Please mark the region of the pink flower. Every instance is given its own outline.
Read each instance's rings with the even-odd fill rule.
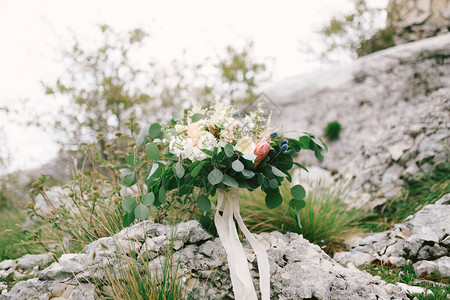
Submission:
[[[261,140],[256,146],[254,153],[256,156],[256,160],[255,158],[254,165],[255,167],[266,157],[270,150],[270,146],[268,142],[265,140]]]

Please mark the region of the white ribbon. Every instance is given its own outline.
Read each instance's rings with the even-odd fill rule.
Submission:
[[[245,252],[239,238],[233,217],[233,215],[256,255],[258,263],[258,269],[260,277],[260,287],[262,300],[270,300],[270,268],[267,253],[263,247],[253,236],[246,227],[240,215],[238,188],[232,188],[230,189],[221,189],[217,190],[218,197],[215,218],[215,225],[221,241],[226,251],[230,272],[234,295],[236,300],[257,300],[256,292],[251,277]],[[218,212],[222,210],[222,215]]]

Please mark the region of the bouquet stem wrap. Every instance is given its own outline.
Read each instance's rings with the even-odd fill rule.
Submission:
[[[231,188],[229,189],[217,189],[218,196],[216,213],[215,214],[215,225],[221,241],[226,251],[234,294],[236,300],[257,300],[257,296],[248,267],[248,263],[244,249],[239,239],[233,216],[236,220],[239,227],[249,242],[257,257],[260,280],[261,300],[270,300],[270,268],[267,253],[263,247],[253,236],[246,227],[240,215],[239,202],[239,192],[238,188]],[[222,211],[222,215],[218,212]]]

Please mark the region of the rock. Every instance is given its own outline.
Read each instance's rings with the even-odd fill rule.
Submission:
[[[450,129],[449,115],[450,107],[450,32],[439,36],[387,49],[358,59],[350,64],[332,69],[288,78],[264,90],[263,97],[268,107],[273,109],[273,125],[297,132],[308,131],[319,137],[324,137],[324,129],[329,122],[338,121],[342,127],[339,141],[327,142],[329,150],[319,168],[338,173],[334,176],[353,177],[353,185],[350,195],[346,201],[353,206],[363,206],[376,199],[382,198],[386,199],[397,195],[404,184],[404,179],[432,169],[434,163],[449,160]],[[312,153],[302,151],[299,156],[299,161],[307,166],[318,165],[317,161]]]
[[[397,224],[393,229],[383,232],[374,234],[363,239],[352,245],[351,251],[336,253],[334,259],[344,265],[352,263],[356,266],[366,263],[371,263],[375,261],[388,262],[394,265],[404,265],[410,262],[414,263],[425,260],[425,262],[415,264],[415,268],[419,268],[419,273],[433,269],[439,265],[443,272],[448,272],[450,266],[448,265],[450,253],[449,241],[450,231],[450,224],[448,220],[450,213],[450,194],[446,194],[434,204],[428,205],[414,215],[410,216],[401,224]]]
[[[52,260],[52,255],[53,254],[50,253],[46,254],[29,254],[25,255],[17,260],[17,265],[20,269],[25,270],[32,270],[35,266],[42,267],[43,267],[49,264]]]
[[[397,45],[435,36],[441,34],[449,33],[450,21],[450,3],[446,0],[390,0],[388,7],[387,27],[394,33],[394,40]]]
[[[110,273],[120,277],[119,269],[123,262],[131,259],[127,254],[131,250],[114,248],[112,242],[119,239],[124,240],[126,236],[143,241],[148,246],[147,250],[142,246],[140,253],[151,252],[154,257],[147,262],[152,274],[161,274],[167,259],[172,259],[176,271],[186,291],[200,299],[208,299],[233,298],[232,288],[225,251],[218,238],[213,238],[195,220],[173,226],[157,224],[149,222],[130,229],[125,229],[111,238],[104,238],[87,245],[85,249],[87,253],[62,255],[59,259],[40,273],[40,277],[17,283],[2,299],[26,299],[31,296],[44,299],[96,299],[95,286],[88,282],[105,282],[105,269],[112,268]],[[300,297],[320,299],[407,299],[407,295],[400,287],[386,283],[361,270],[344,268],[329,257],[317,246],[310,243],[297,234],[284,235],[278,232],[260,234],[255,236],[267,249],[270,261],[272,294],[270,299],[300,299]],[[251,250],[247,250],[252,275],[256,275],[257,263]],[[170,237],[176,241],[183,241],[183,246],[171,242]],[[124,244],[124,247],[130,247],[135,251],[133,244]],[[255,285],[258,286],[258,277],[254,276]],[[147,263],[138,258],[135,263]],[[244,247],[249,243],[243,240]],[[117,252],[112,254],[113,247]]]
[[[425,288],[416,286],[410,286],[406,284],[398,282],[398,283],[395,284],[400,287],[404,292],[410,296],[411,296],[414,294],[423,294],[433,296],[433,292],[430,290],[426,290]]]
[[[9,259],[7,260],[1,261],[0,264],[0,270],[2,270],[15,269],[16,265],[16,262],[13,260]]]
[[[415,272],[417,276],[419,276],[424,273],[430,274],[434,273],[437,270],[444,277],[450,277],[450,257],[446,256],[433,261],[420,261],[416,262],[413,266]]]

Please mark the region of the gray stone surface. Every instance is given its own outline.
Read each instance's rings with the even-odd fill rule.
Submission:
[[[268,251],[271,270],[272,299],[408,299],[407,294],[401,287],[383,282],[367,273],[356,269],[348,269],[335,262],[317,246],[310,243],[297,234],[284,235],[278,232],[255,235]],[[186,288],[195,299],[208,299],[233,298],[232,290],[225,252],[219,240],[209,234],[195,221],[186,222],[174,227],[146,221],[135,225],[122,231],[110,239],[116,240],[128,238],[141,245],[140,253],[147,253],[143,246],[147,243],[153,256],[148,263],[149,267],[160,270],[166,259],[167,247],[172,249],[177,272]],[[125,249],[121,252],[108,237],[85,246],[85,253],[62,255],[59,260],[41,272],[40,277],[17,283],[6,295],[0,296],[0,299],[30,299],[35,296],[39,299],[95,299],[95,286],[89,283],[94,279],[103,280],[107,268],[117,268],[128,256],[129,251]],[[257,264],[252,251],[247,249],[250,268],[257,287]],[[136,244],[123,244],[124,248],[129,246],[136,252]],[[182,247],[178,248],[181,244],[177,244],[172,241],[183,241]],[[137,260],[141,263],[147,263],[142,259]]]
[[[351,263],[356,266],[379,261],[386,263],[388,262],[394,265],[404,265],[413,261],[415,271],[419,275],[425,272],[432,273],[436,268],[445,276],[450,276],[450,246],[449,242],[450,228],[450,194],[446,194],[434,204],[428,205],[414,215],[410,216],[401,224],[395,225],[393,229],[366,237],[353,245],[349,252],[342,252],[334,254],[334,259],[338,262],[344,265]]]
[[[378,204],[399,193],[404,178],[429,170],[434,163],[449,159],[450,120],[450,33],[439,36],[391,48],[363,57],[347,65],[328,70],[292,77],[275,84],[264,91],[269,108],[273,111],[273,126],[282,126],[282,130],[307,131],[323,138],[326,124],[336,120],[343,126],[339,141],[328,142],[329,151],[320,166],[325,169],[336,172],[340,175],[354,177],[354,188],[348,200],[352,205],[359,206],[367,204],[370,199],[376,198]],[[299,159],[307,165],[318,165],[312,154],[306,151],[300,153]]]
[[[396,45],[419,40],[450,32],[449,31],[450,25],[450,0],[390,0],[388,7],[389,14],[387,20],[387,26],[395,32],[394,39]]]

